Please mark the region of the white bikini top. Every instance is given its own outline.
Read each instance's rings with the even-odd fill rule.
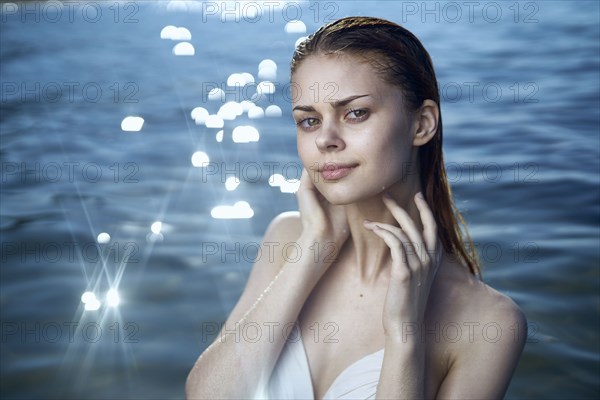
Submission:
[[[284,346],[272,373],[265,392],[256,396],[257,399],[307,399],[314,400],[312,381],[307,356],[298,325],[295,324],[289,339]],[[374,399],[383,362],[384,348],[364,357],[353,363],[339,374],[325,394],[323,399]]]

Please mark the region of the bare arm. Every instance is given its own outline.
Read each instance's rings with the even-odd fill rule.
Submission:
[[[307,243],[299,238],[297,245],[303,248],[303,257],[294,262],[281,260],[281,247],[293,241],[289,227],[294,223],[287,218],[279,218],[274,221],[267,231],[261,249],[261,257],[255,264],[245,290],[215,341],[203,353],[196,362],[189,375],[186,384],[186,397],[191,398],[244,398],[257,391],[266,383],[276,361],[285,343],[284,334],[290,331],[289,324],[295,321],[314,284],[313,271],[318,267],[310,257]],[[270,255],[268,246],[280,250]],[[258,339],[256,332],[260,333]]]
[[[267,231],[262,248],[262,258],[255,263],[244,293],[228,319],[222,332],[212,345],[199,357],[189,375],[186,384],[186,397],[191,398],[246,398],[263,390],[290,331],[311,291],[335,258],[323,256],[324,252],[313,252],[314,245],[322,246],[332,242],[338,251],[347,239],[349,234],[344,208],[327,203],[318,193],[305,170],[297,196],[301,215],[290,213],[283,217],[276,218]],[[292,261],[281,258],[277,260],[269,260],[267,243],[279,243],[280,247],[291,242],[300,250],[300,256]],[[245,340],[241,332],[246,332],[246,327],[263,332],[262,337]],[[322,254],[321,259],[316,259],[315,254]],[[236,333],[240,340],[236,341]]]

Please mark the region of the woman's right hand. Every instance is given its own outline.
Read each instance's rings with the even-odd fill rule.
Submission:
[[[335,246],[333,253],[337,254],[349,236],[349,227],[344,206],[339,206],[329,203],[325,197],[321,194],[312,181],[306,169],[303,169],[299,188],[296,194],[299,206],[300,215],[303,229],[302,236],[306,239],[312,240],[323,249]],[[332,254],[329,250],[327,253]]]

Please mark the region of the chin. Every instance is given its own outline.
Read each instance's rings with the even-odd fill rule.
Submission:
[[[344,197],[337,198],[339,197],[334,198],[326,197],[327,201],[333,205],[340,206],[351,204],[355,202],[355,200],[348,198],[342,198]]]
[[[344,205],[352,203],[352,193],[348,193],[347,191],[332,190],[332,188],[327,188],[317,187],[317,189],[322,196],[330,203],[333,205]]]
[[[333,205],[346,205],[358,202],[374,196],[379,193],[363,193],[362,191],[352,190],[338,190],[339,188],[325,188],[325,190],[319,190],[326,200]]]

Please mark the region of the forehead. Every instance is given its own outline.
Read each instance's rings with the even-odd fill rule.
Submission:
[[[303,60],[292,77],[292,101],[294,105],[308,105],[318,103],[326,103],[346,98],[350,96],[368,94],[377,99],[383,99],[390,96],[396,98],[400,92],[395,87],[384,82],[372,66],[362,58],[345,54],[337,54],[333,55],[312,55]]]

